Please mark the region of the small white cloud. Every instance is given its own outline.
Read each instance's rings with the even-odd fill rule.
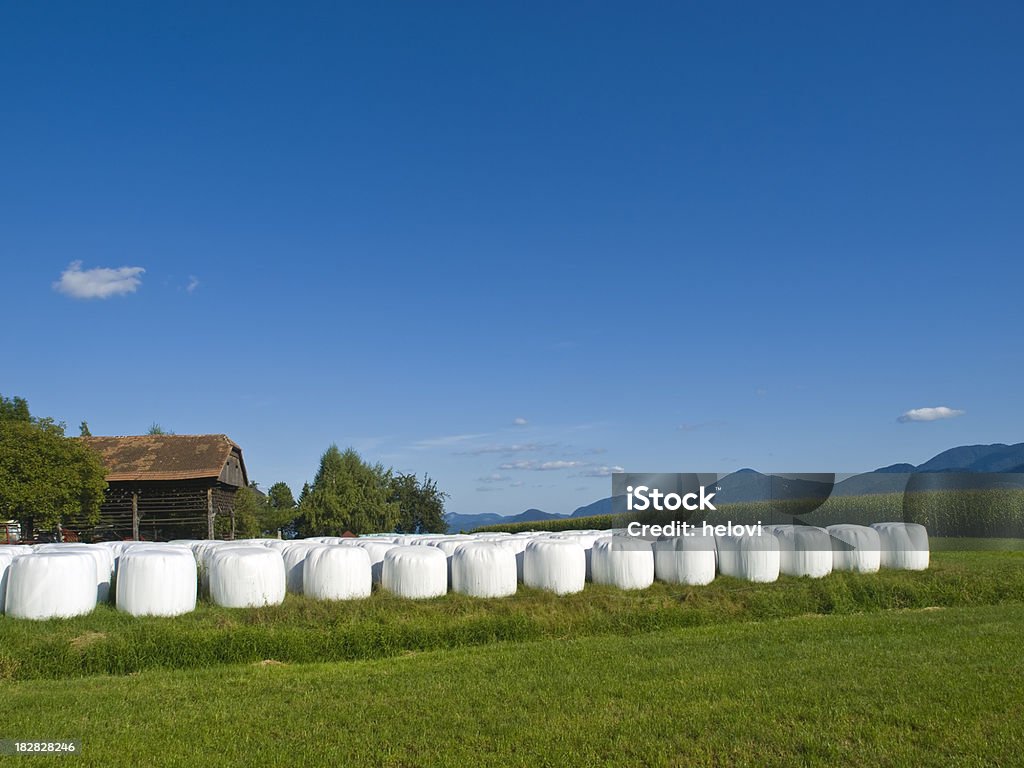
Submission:
[[[456,455],[510,454],[532,452],[540,452],[556,446],[556,444],[527,443],[529,444],[517,444],[503,445],[499,444],[485,445],[475,449],[460,451],[455,451]]]
[[[522,417],[516,417],[513,421],[514,426],[524,426],[528,424],[528,420]]]
[[[105,299],[113,296],[134,293],[141,283],[141,276],[146,270],[141,267],[97,268],[82,270],[82,261],[73,261],[61,275],[60,280],[52,284],[54,290],[76,299]]]
[[[557,460],[541,462],[534,460],[525,460],[521,461],[510,462],[499,465],[498,469],[504,470],[554,471],[559,470],[576,468],[586,466],[585,462],[564,460]]]
[[[526,484],[525,483],[524,481],[515,481],[510,483],[510,487],[521,487]]]
[[[599,466],[591,469],[591,470],[581,473],[581,476],[586,477],[608,477],[615,473],[621,473],[625,470],[619,466]]]
[[[498,473],[491,473],[493,474],[478,478],[479,482],[488,484],[499,483],[509,480],[509,477]]]
[[[200,286],[200,282],[197,277],[190,275],[189,277],[189,281],[185,289],[187,293],[191,294]]]
[[[953,409],[946,406],[940,406],[936,407],[928,407],[913,409],[906,412],[897,418],[900,423],[916,422],[924,422],[954,418],[965,414],[964,410]]]
[[[713,428],[725,426],[726,422],[719,420],[709,420],[711,421],[697,422],[689,422],[681,424],[677,427],[678,430],[684,432],[691,432],[709,428]]]

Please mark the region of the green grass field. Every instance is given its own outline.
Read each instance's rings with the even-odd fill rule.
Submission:
[[[704,588],[658,586],[637,594],[594,588],[564,599],[528,591],[504,601],[476,601],[452,596],[413,604],[380,594],[358,604],[325,604],[294,598],[273,609],[229,611],[204,604],[194,615],[168,620],[136,620],[105,609],[79,619],[38,623],[0,619],[0,652],[6,681],[0,683],[1,738],[78,739],[83,755],[59,758],[85,765],[624,765],[1013,765],[1024,755],[1024,666],[1019,649],[1024,617],[1024,554],[1017,552],[938,552],[926,573],[835,574],[825,580],[785,579],[767,586],[722,579]]]

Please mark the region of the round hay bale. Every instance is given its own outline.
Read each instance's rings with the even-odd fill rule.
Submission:
[[[780,553],[780,570],[783,574],[801,577],[821,578],[831,573],[833,565],[832,542],[828,532],[823,528],[801,525],[780,525],[774,527],[774,534],[779,541]]]
[[[658,580],[671,584],[704,585],[711,583],[715,577],[716,572],[717,550],[714,534],[705,535],[699,527],[694,536],[682,536],[654,542],[652,547],[654,556],[655,575]]]
[[[450,560],[452,587],[453,591],[473,597],[502,597],[515,594],[518,582],[515,554],[510,550],[490,542],[482,541],[461,544],[456,550]]]
[[[88,553],[96,561],[97,581],[97,603],[102,604],[109,602],[112,597],[111,587],[115,571],[115,554],[110,548],[104,546],[78,543],[54,543],[38,545],[34,550],[39,553],[52,552],[81,552]]]
[[[435,547],[413,546],[394,546],[385,553],[382,567],[382,587],[397,596],[415,599],[435,597],[447,594],[448,574],[447,557],[443,551]]]
[[[654,580],[654,560],[651,542],[628,536],[611,536],[600,538],[594,542],[592,553],[592,574],[594,583],[611,585],[626,590],[646,589],[652,585]]]
[[[326,600],[348,600],[368,598],[372,590],[371,566],[369,554],[364,548],[344,546],[321,546],[312,549],[306,553],[302,568],[304,594],[315,599]]]
[[[9,568],[5,607],[7,616],[37,620],[78,616],[90,613],[96,607],[97,595],[97,578],[96,559],[89,552],[75,551],[49,551],[14,558]]]
[[[524,555],[524,584],[529,587],[541,589],[563,595],[578,592],[584,589],[586,578],[586,554],[583,546],[574,539],[535,539],[527,545]]]
[[[909,570],[925,570],[929,567],[930,553],[929,542],[927,529],[922,525],[914,523],[892,522],[875,523],[870,527],[878,532],[880,540],[880,567],[887,568]]]
[[[257,607],[280,604],[286,595],[285,569],[282,556],[278,551],[264,547],[219,547],[208,559],[210,596],[215,604],[225,607]]]
[[[719,571],[723,575],[760,583],[774,582],[778,579],[781,564],[779,542],[775,535],[763,530],[761,534],[716,535]]]
[[[384,541],[377,539],[359,539],[356,545],[366,550],[369,556],[371,565],[371,576],[373,584],[380,584],[382,577],[383,563],[386,553],[397,546],[399,546],[389,541]]]
[[[127,549],[120,555],[116,589],[116,606],[118,610],[134,616],[175,616],[194,611],[196,604],[198,584],[196,561],[188,548],[150,548]]]
[[[851,571],[863,573],[873,573],[879,571],[881,559],[881,545],[879,533],[875,529],[865,526],[850,524],[829,525],[826,529],[832,539],[833,571]]]

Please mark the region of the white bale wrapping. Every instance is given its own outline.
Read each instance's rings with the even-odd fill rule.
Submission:
[[[620,536],[602,537],[595,541],[592,552],[592,573],[593,583],[611,585],[626,590],[646,589],[652,585],[654,580],[654,560],[651,542],[636,537]]]
[[[827,531],[832,538],[833,571],[851,571],[863,573],[874,573],[880,569],[881,551],[880,537],[877,531],[870,527],[851,524],[828,525]]]
[[[386,553],[397,546],[399,546],[389,541],[382,541],[378,539],[361,539],[357,541],[357,546],[366,550],[369,556],[371,564],[371,576],[373,584],[380,584],[382,577],[383,563]]]
[[[672,584],[705,585],[710,583],[715,579],[717,554],[715,538],[713,534],[704,535],[702,529],[696,528],[694,536],[685,536],[654,542],[653,548],[656,579]]]
[[[517,581],[521,583],[523,580],[524,556],[526,547],[532,539],[528,537],[521,537],[511,536],[500,540],[496,540],[494,543],[512,552],[515,558],[517,570]]]
[[[0,550],[0,614],[5,613],[6,591],[10,566],[14,559],[14,555],[8,554]]]
[[[914,523],[886,522],[874,524],[870,527],[878,532],[880,540],[880,566],[884,568],[911,570],[925,570],[929,567],[930,553],[929,542],[927,529],[922,525]]]
[[[585,555],[585,581],[593,581],[592,570],[592,558],[593,546],[596,541],[604,536],[603,532],[593,531],[566,531],[553,534],[551,538],[557,540],[565,540],[574,541],[583,547]]]
[[[760,534],[716,535],[719,570],[721,574],[759,583],[775,582],[780,574],[780,552],[778,538],[765,530]]]
[[[96,607],[97,591],[96,559],[87,552],[44,552],[15,558],[10,565],[6,596],[6,615],[16,618],[41,619],[78,616],[89,613]]]
[[[435,547],[409,545],[411,546],[394,546],[386,552],[383,560],[381,582],[384,589],[398,596],[415,599],[435,597],[446,594],[448,582],[448,559],[443,551]]]
[[[450,560],[452,590],[458,593],[475,597],[502,597],[514,594],[517,589],[518,580],[515,554],[511,550],[489,541],[462,543],[455,551]]]
[[[531,541],[526,548],[524,555],[524,584],[529,587],[550,591],[560,595],[575,593],[583,590],[585,585],[587,560],[584,547],[575,540],[550,538]]]
[[[813,578],[821,578],[831,573],[833,567],[832,540],[825,529],[811,526],[799,525],[780,525],[774,527],[774,534],[779,539],[780,553],[780,571],[784,574],[794,576],[807,576]]]
[[[115,556],[113,551],[106,546],[75,543],[54,543],[38,545],[34,550],[39,553],[50,552],[84,552],[93,557],[96,563],[97,577],[97,603],[107,603],[112,596],[110,592],[115,570]]]
[[[285,596],[286,590],[284,563],[280,552],[266,547],[241,547],[218,548],[208,559],[210,596],[215,604],[226,607],[256,607],[281,604]]]
[[[372,589],[371,564],[369,554],[364,548],[347,546],[328,546],[314,547],[306,553],[302,568],[304,594],[315,599],[326,600],[343,600],[362,599],[370,596]]]
[[[288,542],[287,547],[272,547],[281,552],[286,574],[286,591],[295,594],[302,594],[304,590],[304,565],[309,553],[318,548],[326,545],[314,542]]]
[[[116,606],[118,610],[134,616],[176,616],[193,611],[196,606],[198,583],[197,564],[189,548],[169,548],[132,548],[122,552],[119,558],[118,573],[116,585]]]

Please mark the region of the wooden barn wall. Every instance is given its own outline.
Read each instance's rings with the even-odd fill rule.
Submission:
[[[133,534],[132,494],[138,492],[139,534],[141,539],[163,541],[180,538],[204,539],[208,537],[208,492],[212,492],[212,499],[215,516],[215,526],[219,535],[230,535],[231,528],[229,520],[233,512],[235,489],[208,480],[194,481],[115,482],[109,485],[97,525],[80,531],[83,537],[98,540],[114,540],[131,539]]]

